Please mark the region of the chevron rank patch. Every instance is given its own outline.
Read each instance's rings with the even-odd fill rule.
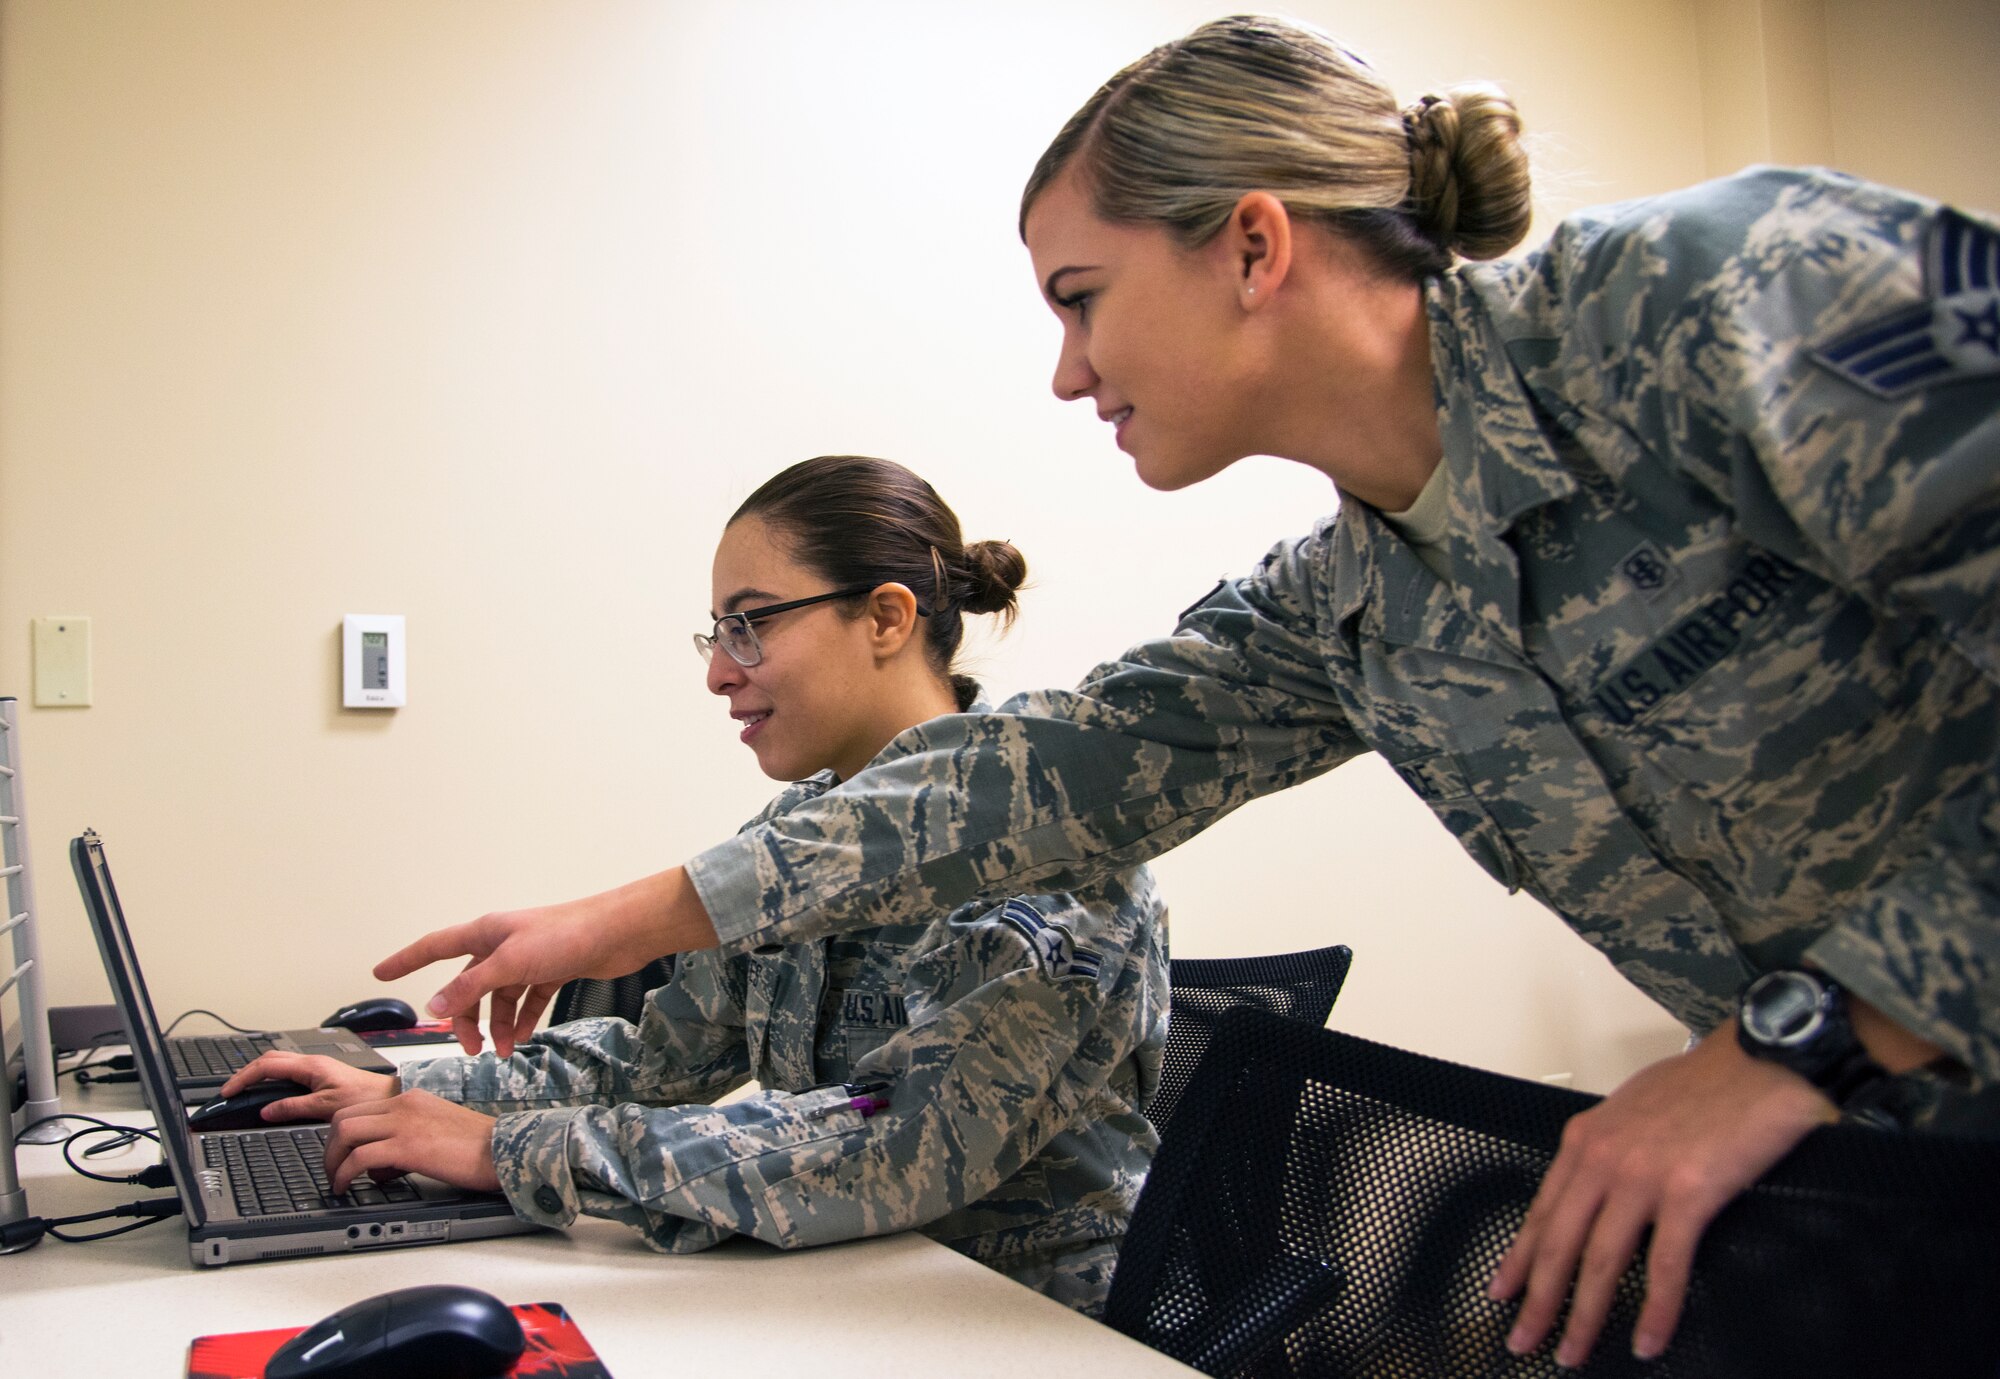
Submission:
[[[1002,918],[1025,937],[1041,965],[1054,977],[1078,977],[1094,981],[1101,972],[1102,956],[1091,950],[1077,946],[1067,928],[1049,923],[1030,907],[1018,901],[1010,900],[1004,905]]]
[[[1919,389],[2000,371],[2000,233],[1946,207],[1933,224],[1925,254],[1926,302],[1899,310],[1811,353],[1812,357],[1834,373],[1881,397],[1899,397]]]

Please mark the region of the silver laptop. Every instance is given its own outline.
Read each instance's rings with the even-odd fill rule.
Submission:
[[[99,837],[88,831],[71,842],[71,860],[131,1046],[145,1099],[158,1124],[163,1160],[169,1165],[189,1225],[190,1255],[196,1264],[215,1265],[491,1237],[542,1229],[518,1217],[501,1195],[468,1192],[415,1175],[378,1183],[362,1175],[345,1194],[332,1194],[323,1168],[325,1125],[284,1125],[233,1131],[191,1131]]]

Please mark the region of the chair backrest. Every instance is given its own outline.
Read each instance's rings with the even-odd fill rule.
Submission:
[[[1339,945],[1298,953],[1226,959],[1170,959],[1170,1004],[1168,1035],[1163,1052],[1161,1084],[1145,1111],[1157,1130],[1164,1131],[1224,1014],[1233,1009],[1247,1006],[1315,1027],[1324,1026],[1350,967],[1352,950]]]
[[[638,971],[618,978],[605,980],[584,978],[575,979],[560,988],[552,1005],[550,1024],[562,1024],[580,1018],[611,1016],[638,1024],[649,992],[671,981],[675,967],[674,956],[654,960]]]
[[[2000,1143],[1897,1133],[1845,1124],[1821,1128],[1720,1215],[1703,1238],[1679,1330],[1663,1358],[1642,1364],[1629,1351],[1644,1281],[1641,1262],[1628,1269],[1597,1347],[1581,1370],[1558,1370],[1551,1342],[1516,1360],[1503,1347],[1517,1304],[1487,1300],[1484,1288],[1517,1230],[1568,1118],[1597,1098],[1443,1062],[1243,1009],[1223,1021],[1164,1141],[1123,1246],[1105,1322],[1214,1376],[1596,1376],[1995,1375],[2000,1360]]]

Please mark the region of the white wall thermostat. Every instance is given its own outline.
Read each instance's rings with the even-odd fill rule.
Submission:
[[[395,708],[406,704],[405,618],[401,615],[369,615],[351,614],[344,617],[343,648],[343,706],[353,708]]]

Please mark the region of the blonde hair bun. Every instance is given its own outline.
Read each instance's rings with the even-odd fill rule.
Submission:
[[[1278,196],[1291,215],[1315,222],[1361,246],[1386,274],[1414,281],[1448,270],[1455,254],[1477,259],[1502,255],[1526,234],[1531,212],[1528,164],[1520,142],[1521,122],[1513,102],[1494,85],[1469,83],[1405,108],[1365,60],[1313,27],[1267,16],[1239,15],[1212,21],[1140,58],[1107,81],[1066,123],[1038,161],[1021,196],[1020,230],[1038,196],[1074,163],[1099,216],[1114,223],[1161,225],[1189,249],[1206,245],[1228,222],[1243,194],[1258,189]]]
[[[1469,82],[1423,98],[1403,113],[1411,160],[1410,211],[1420,226],[1442,245],[1465,258],[1480,260],[1499,257],[1518,244],[1527,232],[1532,216],[1529,164],[1521,141],[1522,123],[1514,102],[1497,85]]]

